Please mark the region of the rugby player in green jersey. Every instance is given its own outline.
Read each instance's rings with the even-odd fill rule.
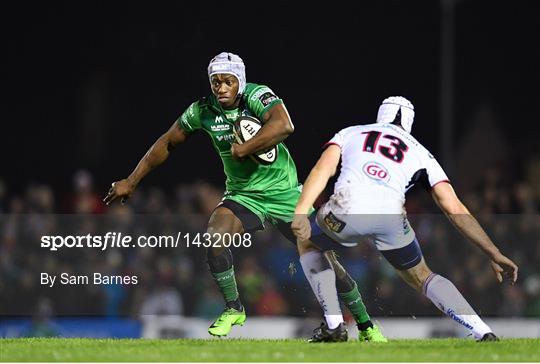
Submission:
[[[222,200],[209,219],[207,232],[211,234],[236,234],[264,229],[263,223],[268,221],[276,226],[284,236],[294,243],[297,243],[290,226],[301,191],[294,162],[287,148],[282,142],[293,132],[294,128],[283,102],[269,87],[246,82],[245,67],[241,58],[234,54],[223,52],[211,60],[208,71],[212,94],[193,103],[151,147],[128,177],[114,183],[104,201],[108,204],[117,198],[123,201],[129,198],[142,178],[154,168],[164,162],[173,148],[184,141],[195,131],[204,130],[211,139],[214,147],[222,160],[226,177],[226,191]],[[207,261],[212,275],[225,299],[226,307],[222,314],[209,328],[209,334],[216,336],[226,336],[234,325],[242,325],[246,319],[245,311],[240,301],[234,271],[232,254],[229,248],[211,246],[207,251]],[[341,299],[351,311],[357,322],[365,340],[380,341],[384,338],[378,329],[372,325],[355,282],[338,262],[331,251],[326,258],[336,275],[335,283]],[[234,121],[240,116],[252,116],[261,121],[263,126],[255,137],[242,144],[235,143]],[[277,145],[277,158],[271,165],[263,165],[245,157]],[[338,322],[334,330],[323,336],[314,336],[313,341],[340,341],[348,337],[344,323]]]

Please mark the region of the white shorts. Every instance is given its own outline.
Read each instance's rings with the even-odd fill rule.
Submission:
[[[360,242],[367,239],[373,241],[378,250],[389,250],[402,248],[410,244],[415,238],[415,233],[410,224],[404,211],[398,214],[359,214],[341,213],[339,207],[333,204],[330,200],[317,211],[316,222],[323,232],[333,240],[344,246],[350,247],[355,246]]]

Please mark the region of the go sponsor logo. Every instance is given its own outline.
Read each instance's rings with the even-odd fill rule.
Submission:
[[[388,182],[390,178],[389,172],[388,171],[384,166],[379,163],[371,161],[364,164],[363,168],[363,172],[370,178],[374,180],[385,182]]]

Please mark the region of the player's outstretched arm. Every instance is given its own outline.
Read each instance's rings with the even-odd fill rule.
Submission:
[[[439,183],[433,187],[431,193],[433,198],[438,205],[457,229],[466,237],[483,251],[491,260],[491,265],[496,275],[499,282],[502,282],[503,274],[507,275],[513,283],[517,280],[518,272],[518,268],[515,263],[501,253],[474,217],[459,199],[450,183]]]
[[[111,187],[103,201],[108,205],[117,198],[121,198],[123,204],[131,195],[142,178],[148,174],[154,168],[164,162],[167,158],[171,150],[177,145],[185,141],[187,137],[187,133],[175,122],[167,132],[160,136],[143,157],[130,175],[126,178],[119,181],[113,182]]]
[[[324,151],[316,164],[311,171],[303,186],[302,192],[295,210],[295,217],[292,223],[291,228],[299,240],[303,241],[308,239],[311,235],[311,230],[307,215],[317,198],[325,188],[330,178],[335,175],[341,154],[341,149],[339,146],[332,144]]]
[[[281,104],[277,104],[264,113],[262,122],[263,126],[257,134],[251,139],[242,145],[234,143],[232,149],[233,157],[242,158],[260,151],[266,150],[285,140],[295,130],[285,105]]]

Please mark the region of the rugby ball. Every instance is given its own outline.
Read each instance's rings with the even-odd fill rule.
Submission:
[[[234,133],[237,141],[240,145],[253,138],[259,131],[262,127],[262,123],[257,119],[253,117],[249,116],[240,116],[235,122],[234,129]],[[254,161],[261,164],[266,165],[272,164],[277,159],[278,151],[277,146],[274,146],[269,149],[265,151],[250,156]]]

